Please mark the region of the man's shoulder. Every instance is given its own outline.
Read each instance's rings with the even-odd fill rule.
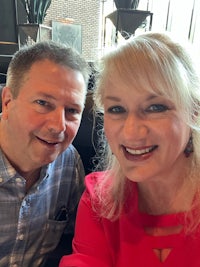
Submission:
[[[66,149],[58,156],[57,160],[63,160],[61,159],[70,160],[68,161],[73,160],[78,160],[76,159],[80,158],[80,156],[78,152],[75,147],[71,144],[66,148],[68,149]]]
[[[78,153],[77,149],[75,148],[73,144],[71,144],[60,154],[62,155],[63,154],[67,154],[71,153],[77,155]]]
[[[49,167],[52,168],[57,169],[62,168],[64,172],[66,168],[67,170],[68,168],[68,172],[70,168],[75,168],[75,166],[79,165],[80,157],[77,151],[73,146],[74,145],[70,145],[67,149],[60,154],[54,161],[50,163]]]

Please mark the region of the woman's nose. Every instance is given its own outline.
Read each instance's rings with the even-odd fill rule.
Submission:
[[[123,131],[126,138],[133,138],[140,139],[146,137],[146,135],[148,132],[148,127],[144,119],[143,119],[136,115],[131,114],[129,115],[128,115],[124,123]]]
[[[65,131],[66,129],[66,125],[65,110],[63,109],[57,109],[48,114],[50,115],[49,121],[48,128],[50,132],[55,133],[60,133]]]

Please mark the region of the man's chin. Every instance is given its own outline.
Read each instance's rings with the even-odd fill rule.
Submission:
[[[41,158],[41,161],[40,159],[39,163],[41,166],[41,167],[48,164],[52,163],[59,155],[59,153],[57,153],[53,155],[49,155],[43,158]]]

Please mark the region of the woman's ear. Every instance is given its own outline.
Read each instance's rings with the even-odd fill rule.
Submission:
[[[199,120],[198,119],[199,113],[196,111],[194,111],[192,115],[192,122],[195,123]]]
[[[12,101],[13,97],[13,96],[9,87],[5,86],[2,90],[2,119],[5,119],[5,121],[8,117],[8,113],[9,103]]]

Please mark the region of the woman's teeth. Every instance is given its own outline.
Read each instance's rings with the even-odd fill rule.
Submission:
[[[154,147],[151,147],[143,149],[134,149],[126,148],[126,151],[131,154],[134,155],[140,155],[148,153],[152,151],[156,148],[156,146],[152,146]]]

